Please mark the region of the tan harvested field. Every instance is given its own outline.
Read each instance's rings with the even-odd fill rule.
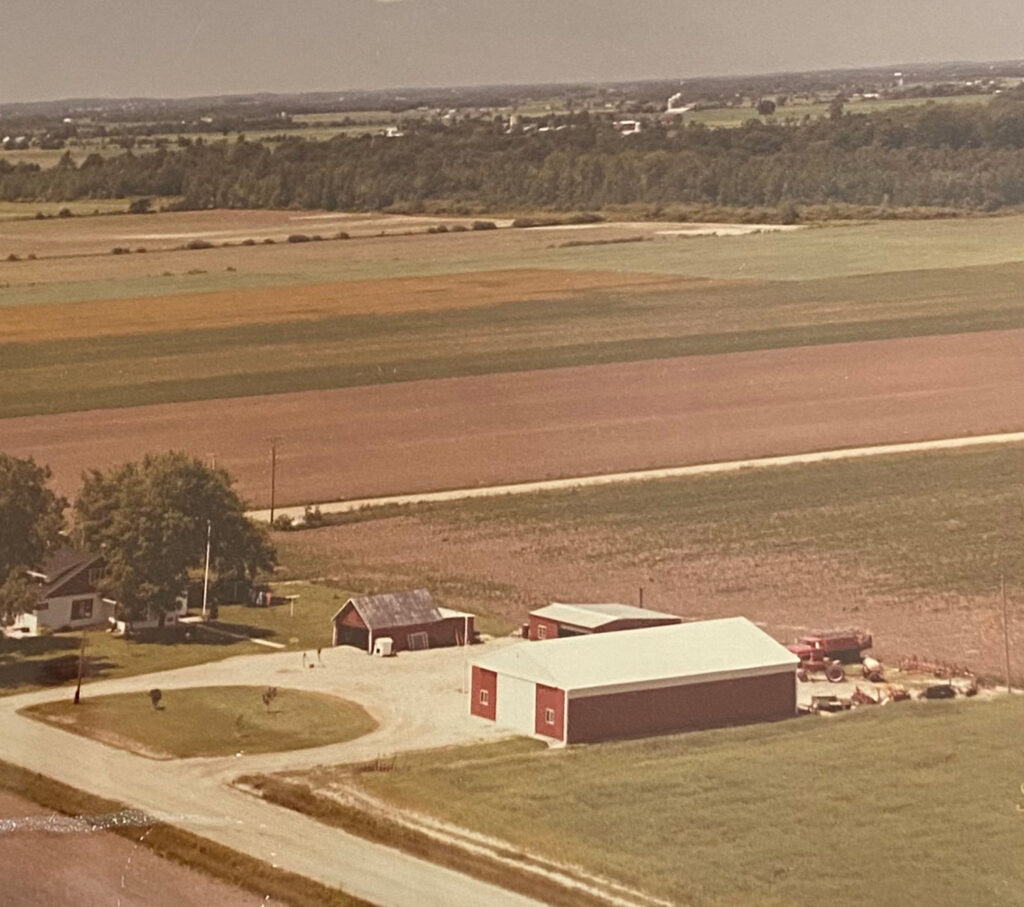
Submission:
[[[108,831],[97,830],[63,817],[58,817],[24,798],[0,791],[0,825],[13,822],[13,829],[4,831],[4,877],[0,894],[0,903],[7,905],[75,904],[81,907],[145,907],[157,904],[173,904],[177,907],[207,907],[214,904],[229,907],[259,904],[280,904],[204,876],[200,873],[160,857],[144,847]]]
[[[83,469],[108,467],[151,451],[182,449],[202,458],[212,455],[237,478],[239,491],[255,506],[269,503],[269,436],[278,436],[277,504],[288,504],[552,478],[867,445],[1013,431],[1024,427],[1024,329],[750,352],[275,395],[4,420],[0,424],[4,451],[51,465],[59,491],[73,496]]]
[[[399,233],[409,230],[424,231],[429,225],[456,222],[469,224],[469,218],[430,218],[395,215],[326,213],[322,212],[265,210],[215,210],[136,215],[117,214],[56,219],[9,221],[0,223],[0,250],[22,254],[33,252],[42,257],[108,254],[113,246],[154,250],[180,247],[192,240],[205,240],[214,244],[239,243],[247,239],[282,241],[292,234],[320,235],[327,238],[341,229],[353,236],[374,236],[382,232]]]
[[[524,270],[486,271],[425,277],[406,277],[254,289],[50,304],[42,312],[37,305],[10,306],[3,310],[4,340],[27,343],[117,335],[124,336],[176,330],[203,329],[316,320],[334,316],[475,308],[514,302],[566,299],[587,290],[624,290],[647,292],[697,285],[707,288],[728,283],[653,274],[634,274],[610,271]]]

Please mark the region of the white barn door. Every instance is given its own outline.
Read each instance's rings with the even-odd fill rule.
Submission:
[[[529,681],[504,675],[499,673],[497,677],[496,710],[495,721],[497,725],[518,731],[520,733],[532,735],[535,731],[535,684]]]

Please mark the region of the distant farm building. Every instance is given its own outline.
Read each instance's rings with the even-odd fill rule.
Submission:
[[[538,640],[568,637],[596,633],[661,626],[681,623],[682,619],[678,616],[628,605],[615,603],[599,604],[570,604],[556,602],[530,612],[527,635],[530,640]]]
[[[518,732],[568,743],[591,742],[785,718],[796,714],[797,657],[745,618],[730,618],[634,630],[627,633],[606,633],[510,645],[473,663],[470,713]]]
[[[463,645],[474,639],[474,616],[465,612],[438,607],[427,589],[373,595],[349,599],[333,618],[333,645],[351,645],[372,653],[376,640],[391,638],[391,651],[415,650],[446,646]]]
[[[115,603],[102,597],[97,586],[104,573],[105,563],[102,555],[62,547],[51,555],[36,569],[28,572],[28,577],[38,584],[38,600],[33,610],[18,615],[9,632],[34,636],[42,630],[59,631],[106,625],[115,612]]]

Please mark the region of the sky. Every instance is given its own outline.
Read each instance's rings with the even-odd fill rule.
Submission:
[[[90,97],[178,97],[258,92],[343,91],[347,89],[577,81],[614,81],[808,70],[922,62],[1024,59],[1024,0],[311,0],[0,0],[0,102]]]

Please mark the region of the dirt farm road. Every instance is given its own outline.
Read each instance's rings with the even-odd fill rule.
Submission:
[[[257,508],[269,505],[271,436],[278,436],[276,504],[287,505],[517,483],[837,449],[1012,432],[1024,429],[1024,329],[759,351],[428,381],[0,420],[0,449],[15,456],[32,456],[51,467],[58,491],[73,497],[83,469],[108,467],[151,451],[180,449],[202,458],[213,456],[237,478],[239,492]]]
[[[244,656],[163,673],[89,683],[85,696],[163,688],[170,709],[175,688],[224,684],[276,684],[284,703],[289,687],[336,693],[364,704],[382,723],[371,735],[347,743],[297,752],[246,756],[159,761],[134,755],[26,718],[15,711],[30,704],[69,696],[69,689],[47,690],[0,698],[0,738],[4,741],[3,758],[94,794],[119,801],[235,849],[387,907],[540,907],[538,902],[348,834],[228,786],[227,781],[245,772],[292,769],[366,759],[404,748],[438,746],[499,736],[501,732],[468,716],[462,684],[466,655],[460,650],[435,650],[397,659],[371,659],[357,649],[326,649],[323,669],[303,670],[297,652]]]

